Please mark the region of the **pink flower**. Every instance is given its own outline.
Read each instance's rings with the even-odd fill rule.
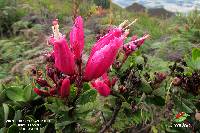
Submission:
[[[123,46],[123,50],[125,51],[125,55],[128,56],[134,52],[137,48],[137,45],[134,43],[131,42]]]
[[[106,96],[110,95],[111,90],[110,89],[107,84],[102,81],[97,80],[92,82],[91,81],[92,86],[97,90],[99,94],[106,97]]]
[[[112,87],[114,84],[115,86],[115,84],[117,80],[117,78],[115,77],[111,79],[113,80],[110,80],[107,73],[104,73],[102,76],[103,82],[110,87]]]
[[[70,92],[70,80],[67,78],[65,78],[62,82],[62,84],[60,88],[59,89],[59,93],[61,97],[65,97],[69,96]]]
[[[70,33],[70,43],[71,47],[76,59],[80,59],[81,57],[84,46],[84,35],[83,24],[83,20],[81,16],[80,16],[76,18],[74,24],[74,25]]]
[[[133,41],[137,40],[138,36],[137,38],[137,35],[133,35],[131,38],[131,41]]]
[[[138,39],[137,40],[137,36],[132,36],[131,42],[128,43],[123,46],[123,50],[125,51],[126,56],[128,56],[134,52],[138,47],[140,47],[149,36],[150,35],[146,34],[144,36]]]
[[[144,41],[151,36],[148,34],[144,34],[146,35],[142,35],[144,36],[140,38],[133,41],[133,43],[134,41],[139,48],[143,43],[144,45]]]
[[[90,55],[89,59],[86,65],[84,76],[84,80],[87,81],[91,81],[89,80],[95,79],[103,75],[109,68],[113,62],[117,54],[118,50],[119,49],[123,42],[123,38],[116,38],[112,40],[111,40],[109,44],[99,49],[92,55]]]
[[[111,29],[108,34],[107,34],[102,37],[96,42],[92,48],[90,55],[91,58],[93,54],[100,49],[104,47],[104,46],[109,44],[111,40],[113,40],[115,37],[118,38],[122,35],[122,29],[120,28],[113,28],[115,29]]]
[[[53,36],[50,37],[49,41],[52,45],[53,44],[55,63],[55,67],[61,71],[62,72],[68,75],[73,75],[75,72],[75,65],[74,56],[72,52],[70,50],[67,43],[65,36],[62,35],[59,31],[59,29],[58,20],[54,20],[56,21],[53,21],[53,25],[52,28],[53,32]]]
[[[54,47],[55,63],[55,67],[59,69],[62,72],[68,75],[73,75],[75,71],[75,67],[74,56],[70,50],[67,43],[66,39],[62,36],[62,37],[58,39],[60,40],[55,40],[54,43]]]

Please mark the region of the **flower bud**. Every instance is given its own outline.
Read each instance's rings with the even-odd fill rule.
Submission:
[[[173,85],[175,86],[179,86],[181,83],[181,79],[177,77],[175,77],[172,82]]]
[[[93,82],[91,82],[91,83],[94,88],[98,91],[100,95],[107,97],[109,94],[110,96],[111,91],[107,84],[106,85],[103,81],[99,81],[97,80]]]
[[[56,94],[56,89],[55,88],[51,88],[50,91],[50,95],[52,96]]]
[[[47,81],[41,78],[37,78],[39,79],[36,79],[36,82],[42,87],[50,87],[50,86],[47,82]]]
[[[196,120],[200,121],[200,113],[196,112],[195,117]]]
[[[37,88],[34,88],[34,91],[37,95],[42,96],[49,96],[51,95],[47,92],[49,91],[43,90],[41,90]]]
[[[122,94],[126,92],[127,92],[127,91],[126,87],[122,86],[119,87],[119,92]]]
[[[76,60],[80,60],[82,55],[82,53],[84,46],[84,33],[83,24],[83,20],[81,16],[80,16],[76,18],[74,24],[73,28],[71,29],[70,36],[70,44],[74,55]]]
[[[50,68],[51,67],[46,67],[47,75],[49,77],[55,82],[53,83],[57,82],[55,80],[54,74],[55,75],[54,69]]]
[[[67,78],[65,78],[62,82],[62,84],[59,90],[59,93],[61,97],[65,97],[69,96],[70,92],[70,80]]]

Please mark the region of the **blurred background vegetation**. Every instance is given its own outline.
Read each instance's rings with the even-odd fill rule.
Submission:
[[[89,55],[89,50],[96,40],[98,34],[103,34],[108,26],[113,25],[118,25],[127,19],[132,22],[135,18],[138,18],[138,22],[133,26],[131,28],[130,36],[136,34],[141,37],[145,32],[151,35],[151,39],[146,42],[139,51],[132,56],[127,62],[127,66],[124,67],[124,71],[129,67],[135,64],[140,64],[148,57],[145,70],[141,73],[149,72],[151,77],[157,72],[169,72],[170,70],[169,66],[175,64],[173,63],[187,58],[188,60],[194,47],[199,48],[200,46],[200,16],[199,11],[195,10],[187,15],[177,14],[167,18],[154,16],[150,16],[147,12],[132,12],[122,8],[112,3],[108,0],[39,0],[0,0],[0,91],[0,102],[4,102],[7,100],[2,98],[4,94],[3,90],[12,86],[17,86],[23,90],[21,92],[15,92],[22,94],[17,97],[12,98],[12,95],[7,97],[12,100],[18,99],[24,102],[28,101],[36,96],[32,93],[24,98],[24,95],[28,93],[23,91],[25,87],[30,88],[31,80],[29,71],[34,67],[40,66],[42,68],[45,61],[44,56],[51,48],[47,46],[47,39],[50,34],[51,36],[51,24],[52,20],[58,18],[61,26],[61,32],[68,31],[62,34],[68,35],[75,16],[80,15],[84,17],[85,21],[85,30],[84,28],[86,44],[85,42],[86,55]],[[148,112],[149,108],[145,104],[143,111],[143,117],[140,116],[140,112],[132,118],[124,118],[123,113],[120,117],[114,127],[120,130],[125,129],[122,125],[126,124],[127,119],[135,124],[140,124],[145,121],[147,121],[152,118]],[[200,69],[197,64],[193,69]],[[4,104],[4,108],[11,108]],[[154,107],[149,109],[153,112]],[[156,127],[152,127],[156,131]]]
[[[140,36],[146,32],[150,34],[151,38],[143,48],[142,51],[144,51],[152,56],[159,57],[165,61],[177,60],[190,51],[192,47],[199,45],[200,27],[200,18],[199,13],[197,10],[188,14],[187,16],[179,14],[172,17],[166,18],[150,16],[147,12],[132,12],[121,8],[107,0],[97,1],[99,0],[57,0],[59,1],[51,0],[40,0],[36,1],[32,0],[0,0],[0,64],[0,77],[1,81],[8,81],[15,76],[20,76],[23,72],[27,65],[35,65],[35,61],[40,55],[44,54],[44,51],[49,49],[46,46],[46,37],[51,34],[51,21],[56,18],[58,18],[63,31],[69,31],[75,16],[79,15],[83,16],[86,22],[85,25],[86,49],[89,49],[96,39],[96,34],[99,34],[103,32],[108,25],[119,25],[122,21],[127,19],[131,21],[138,17],[138,21],[132,28],[131,26],[132,35],[136,33]],[[36,62],[41,63],[40,61],[36,61]]]

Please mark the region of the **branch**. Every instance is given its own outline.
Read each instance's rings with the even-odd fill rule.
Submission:
[[[116,100],[115,106],[112,117],[111,118],[102,128],[99,132],[100,133],[104,133],[108,128],[112,126],[112,124],[114,124],[119,111],[120,111],[122,105],[122,101],[117,99]]]

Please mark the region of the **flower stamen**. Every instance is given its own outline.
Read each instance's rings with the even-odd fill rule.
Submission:
[[[136,43],[142,40],[144,40],[150,37],[150,35],[148,34],[146,35],[145,35],[142,37],[133,41],[132,42]]]
[[[58,40],[58,38],[59,40],[62,35],[59,31],[59,28],[58,19],[55,20],[51,23],[53,24],[52,29],[54,38]]]
[[[119,28],[123,28],[128,22],[128,20],[126,20],[120,24],[119,27]]]
[[[129,25],[124,28],[125,29],[129,28],[130,26],[137,22],[138,19],[136,19],[129,24]]]

